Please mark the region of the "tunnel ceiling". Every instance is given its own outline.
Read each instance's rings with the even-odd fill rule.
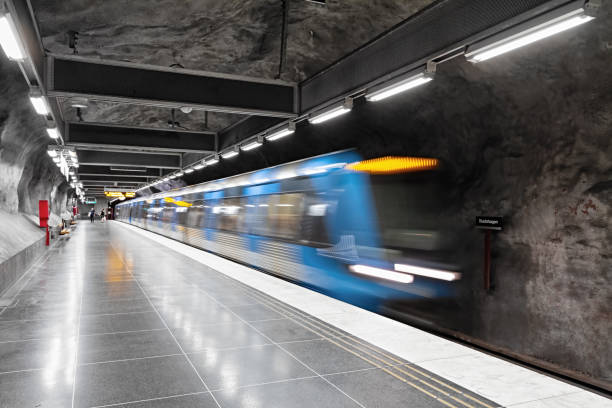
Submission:
[[[72,56],[73,50],[68,45],[68,31],[78,31],[77,51],[79,56],[155,65],[165,67],[176,65],[189,69],[273,79],[278,77],[283,19],[282,0],[194,0],[177,2],[172,0],[103,0],[85,2],[78,0],[57,1],[33,0],[32,5],[39,24],[44,46],[49,53]],[[324,6],[304,0],[289,0],[286,64],[280,78],[292,82],[303,80],[398,23],[428,6],[433,0],[373,0],[330,1]],[[84,121],[167,127],[171,116],[170,109],[98,102],[91,105],[81,113]],[[219,130],[245,117],[235,114],[194,112],[186,114],[176,110],[174,119],[182,127],[193,130]],[[65,99],[62,104],[65,117],[69,120],[78,120],[75,110]]]

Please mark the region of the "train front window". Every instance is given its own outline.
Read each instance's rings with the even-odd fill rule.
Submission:
[[[426,173],[416,175],[372,176],[372,191],[377,211],[377,215],[381,233],[381,242],[384,247],[411,250],[433,250],[438,247],[439,231],[442,224],[441,218],[441,209],[443,204],[440,186],[436,179],[435,174]]]

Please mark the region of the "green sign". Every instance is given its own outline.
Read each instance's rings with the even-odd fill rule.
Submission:
[[[94,197],[87,197],[85,200],[85,204],[96,204],[96,198]]]

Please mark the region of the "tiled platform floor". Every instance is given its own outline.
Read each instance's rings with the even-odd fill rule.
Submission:
[[[91,224],[82,222],[72,236],[53,248],[48,259],[34,270],[23,288],[0,314],[0,407],[97,407],[106,406],[139,407],[438,407],[488,408],[499,405],[378,348],[178,253],[112,224]]]

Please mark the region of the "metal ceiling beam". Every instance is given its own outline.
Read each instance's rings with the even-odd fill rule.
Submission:
[[[493,0],[481,2],[470,0],[438,1],[432,6],[413,16],[299,84],[301,114],[320,107],[325,104],[359,92],[371,86],[385,81],[424,65],[430,61],[437,62],[445,60],[449,56],[460,55],[467,46],[560,6],[572,2],[567,0]]]
[[[135,183],[142,183],[146,181],[146,179],[135,177],[119,176],[119,177],[111,175],[97,176],[86,176],[79,173],[79,182],[85,183],[91,181],[113,182],[126,183],[130,182]]]
[[[131,182],[109,181],[104,181],[86,180],[82,180],[83,186],[85,187],[98,186],[102,187],[107,186],[117,186],[115,185],[124,186],[136,186],[140,184],[137,182]]]
[[[221,150],[258,133],[276,125],[282,122],[282,119],[265,117],[251,116],[240,121],[222,130],[218,136],[219,150]]]
[[[447,0],[438,2],[402,22],[299,84],[299,115],[301,119],[314,111],[349,96],[361,95],[369,88],[386,82],[415,69],[437,64],[463,54],[466,47],[540,15],[570,3],[575,0],[492,0],[484,2],[476,2],[472,0]],[[219,132],[219,150],[240,142],[262,131],[260,119],[270,119],[251,117]]]
[[[67,124],[65,139],[67,145],[96,148],[101,147],[138,149],[152,151],[163,151],[209,153],[215,151],[215,140],[216,136],[214,132],[199,132],[169,129],[158,129],[139,127],[132,127],[94,123],[72,122]]]
[[[154,168],[141,168],[142,171],[137,172],[131,171],[121,171],[111,170],[116,167],[106,166],[97,166],[81,165],[78,170],[79,175],[84,176],[90,175],[95,176],[102,176],[106,175],[114,177],[139,177],[143,178],[152,177],[158,177],[169,172],[162,169]]]
[[[293,117],[297,112],[297,84],[274,80],[268,80],[174,68],[168,68],[132,63],[103,61],[70,56],[47,56],[47,91],[50,96],[59,97],[68,97],[81,96],[94,100],[98,100],[173,108],[187,106],[205,110],[277,117]]]
[[[152,153],[140,153],[93,150],[88,150],[78,149],[77,153],[80,165],[107,166],[111,166],[115,165],[122,166],[138,166],[152,168],[181,169],[181,157],[178,155],[168,155]]]

